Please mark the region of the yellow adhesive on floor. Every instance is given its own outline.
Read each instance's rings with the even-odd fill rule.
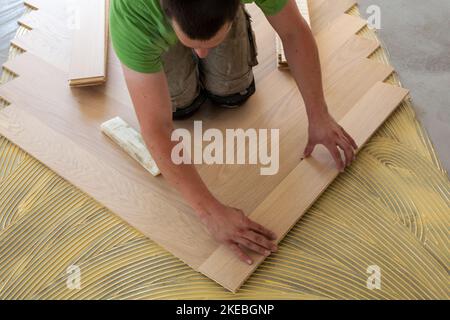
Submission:
[[[234,295],[195,271],[124,223],[113,214],[4,138],[0,136],[0,299],[26,298],[47,299],[271,299],[381,299],[448,298],[448,228],[450,221],[450,183],[424,130],[416,119],[410,101],[405,101],[361,151],[353,165],[338,177],[280,244],[280,250],[265,261],[238,293]],[[376,265],[381,269],[381,290],[367,288],[368,267]],[[70,266],[77,266],[81,273],[81,289],[70,289]],[[387,56],[382,49],[370,58],[388,63]],[[360,33],[373,39],[377,36],[367,28]],[[14,75],[4,71],[2,82],[10,80]],[[11,56],[21,53],[17,48],[12,48]],[[398,84],[398,79],[394,76],[387,81]],[[356,7],[350,13],[358,15]],[[27,32],[22,27],[18,32]]]

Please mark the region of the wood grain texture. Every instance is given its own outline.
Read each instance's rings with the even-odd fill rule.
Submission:
[[[111,209],[131,225],[145,231],[153,240],[178,257],[193,268],[197,269],[200,262],[204,261],[215,247],[214,243],[198,223],[191,224],[189,220],[195,221],[186,210],[181,210],[171,205],[171,200],[160,193],[156,193],[135,181],[124,176],[115,168],[92,152],[86,150],[59,132],[50,128],[47,124],[16,105],[11,105],[0,112],[0,132],[11,141],[27,151],[31,155],[44,163],[62,177],[70,181],[76,186],[95,198],[99,203]],[[174,237],[181,241],[173,241]],[[191,249],[203,248],[199,251]]]
[[[330,154],[322,145],[314,150],[311,157],[304,160],[298,165],[250,215],[251,219],[263,225],[268,226],[278,235],[277,242],[281,241],[294,224],[299,220],[304,213],[320,195],[339,173]],[[340,123],[343,127],[346,127],[359,146],[363,145],[395,109],[409,92],[405,89],[379,82],[371,88],[343,119]],[[254,265],[248,265],[239,260],[226,246],[221,246],[201,265],[199,271],[210,277],[229,290],[236,292],[244,282],[264,259],[263,256],[248,252],[254,261]]]
[[[258,94],[252,97],[243,109],[224,112],[216,108],[212,111],[205,108],[195,115],[194,119],[208,120],[203,123],[205,129],[212,128],[226,129],[236,127],[236,113],[240,114],[239,127],[244,129],[253,128],[280,128],[280,171],[275,175],[266,177],[258,183],[253,182],[260,180],[259,168],[255,166],[199,166],[199,170],[202,177],[217,196],[224,201],[247,212],[251,212],[267,195],[298,163],[302,148],[306,145],[307,121],[303,102],[294,80],[288,73],[280,72],[274,68],[272,72],[262,79],[257,79]],[[353,19],[347,15],[341,21],[346,20],[351,27],[343,28],[342,32],[347,38],[339,35],[333,27],[329,30],[335,35],[328,44],[318,38],[319,46],[325,48],[321,52],[324,57],[333,56],[333,62],[323,59],[324,81],[325,92],[329,103],[330,110],[334,116],[340,119],[351,107],[375,82],[384,80],[391,74],[392,68],[364,59],[378,47],[377,43],[353,35],[365,23],[360,19]],[[193,122],[187,121],[177,125],[190,128]],[[350,79],[355,87],[347,86],[343,79]],[[280,104],[279,97],[285,97]],[[235,186],[224,189],[225,185]],[[335,56],[329,52],[336,52]],[[328,36],[321,37],[326,40]]]
[[[227,112],[214,108],[211,114],[209,109],[203,109],[194,119],[206,119],[205,128],[218,128],[222,130],[237,126],[234,113],[239,112],[241,119],[239,125],[243,128],[281,128],[281,156],[282,165],[280,171],[276,176],[266,177],[263,183],[253,184],[254,179],[260,179],[258,167],[226,166],[199,166],[200,172],[211,188],[223,201],[242,208],[247,212],[253,210],[257,205],[298,163],[298,155],[289,151],[292,145],[298,145],[299,155],[306,136],[307,123],[301,97],[292,78],[288,74],[279,72],[274,69],[270,76],[258,80],[258,95],[254,96],[243,109]],[[325,87],[338,94],[327,94],[330,104],[331,112],[337,117],[341,117],[362,94],[376,81],[383,80],[391,73],[392,69],[376,63],[358,59],[367,56],[377,48],[378,43],[353,35],[364,26],[364,20],[344,15],[317,37],[324,65]],[[107,95],[127,102],[127,96],[116,93],[126,88],[118,68],[109,72],[110,80],[107,85]],[[23,57],[29,62],[23,62],[20,58],[7,64],[7,68],[24,77],[28,77],[27,69],[33,65],[40,66],[41,62]],[[98,91],[76,90],[68,93],[69,97],[80,94],[85,99]],[[348,87],[341,80],[351,76],[355,84],[361,82],[357,89]],[[124,119],[137,128],[138,125],[133,115],[127,114]],[[45,76],[47,67],[35,68],[42,71],[30,76]],[[70,123],[74,128],[87,126],[83,119],[78,123]],[[192,121],[177,123],[177,126],[190,128]],[[278,98],[282,96],[290,97],[280,106]],[[56,83],[32,92],[45,92]],[[275,83],[279,95],[272,95]],[[328,56],[333,56],[333,64],[326,61]],[[224,188],[225,183],[235,187]],[[59,73],[55,68],[52,72]],[[365,75],[370,73],[370,79]],[[40,99],[38,94],[34,99]],[[112,109],[116,103],[111,103]],[[116,115],[111,111],[111,117]],[[33,96],[28,95],[31,101]],[[101,88],[101,93],[106,92]],[[91,134],[96,135],[94,130]],[[88,126],[85,130],[90,130]]]
[[[63,20],[64,2],[52,0],[31,0],[44,8],[33,13],[33,20],[23,21],[33,27],[32,32],[16,41],[28,52],[5,64],[6,68],[20,77],[0,87],[0,95],[12,103],[1,116],[0,132],[66,179],[93,197],[131,225],[175,255],[196,270],[206,263],[219,247],[196,219],[191,209],[162,178],[154,178],[136,162],[125,154],[98,129],[104,121],[118,116],[137,129],[139,125],[127,91],[118,59],[112,52],[108,60],[108,83],[104,86],[80,89],[68,87],[66,83],[70,62],[70,31]],[[255,70],[257,93],[241,109],[225,110],[206,104],[192,119],[174,123],[177,128],[192,129],[193,120],[204,120],[204,129],[216,128],[222,131],[228,128],[280,128],[280,171],[274,176],[261,177],[258,166],[225,165],[221,166],[198,165],[198,171],[214,194],[226,204],[244,209],[245,214],[253,215],[300,163],[301,152],[306,144],[308,123],[302,98],[291,75],[277,70],[273,60],[275,54],[274,33],[261,13],[253,8],[254,25],[258,41],[260,65]],[[384,80],[393,72],[392,68],[366,58],[378,48],[379,43],[354,35],[366,25],[364,20],[344,14],[338,9],[349,4],[347,0],[339,0],[341,6],[321,6],[311,13],[312,20],[323,14],[333,18],[331,22],[321,25],[320,31],[313,30],[317,40],[324,73],[324,88],[330,111],[337,120],[342,121],[360,99],[378,82]],[[220,271],[216,278],[209,270],[207,275],[222,283]]]
[[[314,33],[322,32],[322,29],[329,25],[334,19],[338,18],[341,14],[346,12],[358,3],[354,0],[338,0],[334,1],[326,0],[308,0],[310,15],[311,27]]]
[[[0,87],[0,95],[15,103],[11,108],[29,113],[32,118],[47,126],[47,130],[38,129],[38,125],[29,126],[33,138],[39,137],[48,144],[36,153],[32,149],[37,142],[22,140],[17,142],[14,134],[9,131],[1,129],[1,133],[19,145],[56,172],[90,195],[133,226],[177,256],[186,263],[196,269],[216,246],[214,242],[194,216],[191,210],[163,178],[155,178],[138,163],[124,152],[112,141],[101,132],[100,127],[102,123],[118,115],[135,128],[139,127],[133,108],[122,104],[92,88],[71,88],[66,85],[65,74],[30,53],[25,53],[5,65],[9,68],[20,72],[21,76]],[[172,242],[174,235],[180,241]],[[33,80],[41,77],[39,83]],[[106,179],[100,179],[103,174]],[[181,231],[175,232],[178,227]]]
[[[69,70],[69,84],[72,86],[88,86],[101,84],[106,81],[106,74],[108,39],[108,0],[78,0],[74,9],[75,15],[73,23],[74,30],[72,35],[71,60]]]
[[[33,30],[25,35],[15,38],[11,41],[13,45],[20,48],[25,51],[33,54],[43,59],[49,63],[57,67],[62,71],[68,73],[71,47],[71,36],[66,22],[68,18],[67,12],[61,13],[61,17],[50,13],[46,10],[37,10],[30,13],[19,20],[19,23]]]

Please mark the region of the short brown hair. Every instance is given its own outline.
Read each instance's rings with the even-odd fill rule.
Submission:
[[[161,0],[161,5],[166,16],[170,19],[174,19],[180,27],[183,32],[190,38],[196,40],[207,40],[213,38],[225,23],[233,21],[240,5],[240,0]]]

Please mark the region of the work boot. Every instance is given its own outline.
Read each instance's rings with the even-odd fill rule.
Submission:
[[[173,120],[180,120],[188,118],[198,111],[202,104],[206,101],[207,97],[204,91],[200,91],[199,95],[197,97],[189,106],[181,108],[177,108],[175,112],[172,113],[172,116]]]
[[[235,108],[241,105],[247,101],[255,92],[256,88],[255,87],[255,81],[253,80],[249,87],[243,91],[238,93],[226,96],[218,96],[211,93],[207,92],[208,98],[215,104],[221,107],[228,108]]]

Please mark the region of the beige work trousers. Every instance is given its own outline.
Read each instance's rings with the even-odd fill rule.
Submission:
[[[195,100],[202,89],[216,96],[227,96],[244,91],[252,84],[253,76],[252,67],[258,64],[255,36],[251,26],[251,17],[242,5],[225,40],[218,46],[212,49],[206,58],[200,60],[192,49],[184,46],[179,42],[172,47],[162,57],[165,73],[168,80],[173,112],[188,106]]]

